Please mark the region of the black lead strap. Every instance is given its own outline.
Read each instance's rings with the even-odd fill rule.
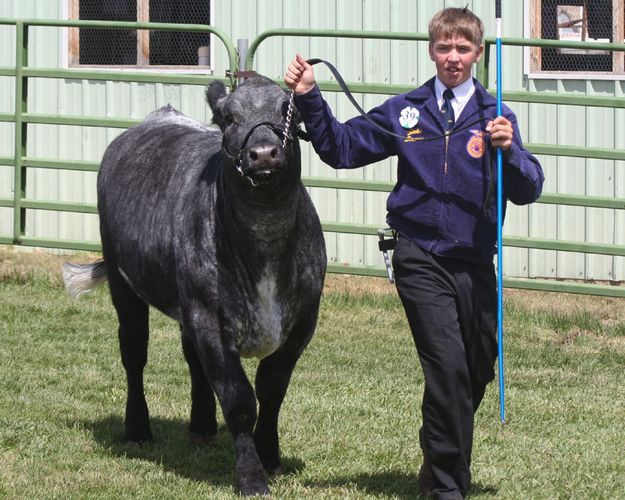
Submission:
[[[390,136],[404,140],[407,138],[387,129],[374,121],[358,103],[352,94],[338,70],[329,62],[325,60],[317,58],[312,58],[306,61],[311,65],[322,63],[327,67],[335,78],[339,86],[348,99],[361,115],[366,120],[377,129]],[[468,123],[458,128],[453,128],[446,132],[432,137],[422,138],[420,137],[417,142],[425,142],[437,140],[453,135],[466,130],[481,122],[489,120],[489,118],[482,117]],[[491,204],[495,184],[493,178],[493,171],[491,167],[491,175],[482,208],[484,215],[487,216],[487,212]],[[299,136],[305,140],[309,139],[299,133]]]
[[[404,140],[407,138],[384,127],[372,119],[356,100],[349,89],[343,78],[334,65],[325,60],[317,58],[312,58],[306,61],[311,65],[315,65],[321,63],[327,67],[335,78],[339,86],[345,95],[352,104],[359,112],[364,119],[377,129],[390,136]],[[459,128],[454,128],[442,134],[426,138],[419,138],[418,142],[424,142],[438,140],[465,130],[481,122],[488,120],[487,118],[479,118]]]
[[[345,95],[352,104],[359,112],[361,116],[377,129],[390,136],[405,140],[406,137],[387,129],[374,121],[358,103],[352,94],[344,80],[336,68],[330,62],[317,58],[312,58],[306,61],[311,65],[322,63],[327,67],[335,78],[339,86]],[[378,245],[383,254],[389,281],[394,284],[394,276],[388,251],[393,250],[397,241],[397,234],[392,229],[379,229],[378,234],[379,240]],[[424,138],[419,138],[418,142],[422,142],[438,140],[466,130],[479,123],[488,120],[488,118],[482,117],[468,123],[458,128],[453,128],[443,133],[432,137]],[[491,204],[495,185],[493,177],[494,172],[491,164],[491,173],[482,209],[484,216],[488,217],[488,210]],[[299,136],[304,139],[308,140],[304,133],[300,131]],[[391,238],[386,238],[386,231],[391,231]]]
[[[330,71],[332,73],[341,89],[351,103],[367,121],[379,130],[388,135],[404,140],[405,137],[385,128],[371,118],[355,99],[338,70],[329,62],[318,58],[312,58],[307,61],[311,66],[322,62]]]

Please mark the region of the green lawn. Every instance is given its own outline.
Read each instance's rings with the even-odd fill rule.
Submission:
[[[232,439],[222,424],[217,440],[204,448],[190,443],[186,435],[190,390],[188,374],[179,343],[177,325],[158,313],[153,313],[149,362],[146,371],[146,390],[156,441],[140,447],[123,442],[125,378],[118,354],[115,316],[106,287],[76,302],[67,298],[59,282],[59,257],[0,252],[0,498],[235,498]],[[472,498],[533,499],[551,498],[602,499],[625,498],[625,304],[624,300],[506,290],[506,384],[508,424],[500,428],[497,383],[491,384],[477,418],[474,453]],[[420,457],[417,434],[420,422],[421,372],[401,306],[391,286],[378,280],[331,276],[322,304],[318,330],[296,369],[282,411],[280,426],[286,474],[271,481],[274,498],[415,498]],[[248,361],[245,367],[253,374],[255,361]]]

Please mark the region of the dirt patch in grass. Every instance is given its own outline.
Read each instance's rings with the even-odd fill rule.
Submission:
[[[13,281],[24,283],[35,280],[48,280],[52,286],[62,286],[62,266],[64,262],[71,261],[77,263],[90,262],[100,257],[96,254],[86,253],[58,254],[36,249],[14,249],[7,247],[0,249],[0,281]]]
[[[576,294],[561,293],[514,289],[504,289],[504,299],[529,312],[544,313],[557,313],[571,315],[585,313],[600,318],[603,326],[611,326],[621,322],[625,317],[625,298],[606,297]]]
[[[611,326],[622,322],[625,317],[625,299],[574,294],[535,291],[531,290],[505,289],[504,300],[529,312],[570,314],[587,313],[600,318],[603,326]],[[99,254],[85,252],[62,255],[51,253],[45,250],[15,249],[5,247],[0,249],[0,281],[7,279],[25,281],[34,278],[48,278],[53,285],[62,285],[61,272],[62,264],[68,260],[78,263],[89,262],[101,258]],[[358,295],[393,295],[397,293],[394,285],[390,284],[386,278],[369,277],[341,274],[327,274],[325,281],[324,293],[348,293]]]
[[[504,293],[504,301],[509,301],[515,305],[529,312],[537,312],[573,314],[584,312],[601,318],[604,324],[608,325],[621,322],[625,317],[625,299],[621,298],[550,292],[544,292],[531,290],[511,289],[505,288]],[[351,275],[327,274],[325,282],[325,293],[342,292],[348,292],[354,294],[396,294],[396,287],[385,278],[369,277]]]
[[[325,280],[324,293],[344,293],[370,295],[380,295],[397,294],[395,285],[389,283],[387,278],[370,277],[342,274],[327,274]]]

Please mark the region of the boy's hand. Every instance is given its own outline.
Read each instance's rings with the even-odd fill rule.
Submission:
[[[513,136],[513,128],[511,122],[501,115],[495,119],[489,122],[486,127],[486,131],[490,133],[491,145],[496,148],[500,147],[503,151],[507,151],[511,147]]]
[[[284,80],[287,86],[292,89],[297,96],[311,91],[315,84],[315,79],[312,66],[299,54],[297,54],[294,60],[289,64]]]

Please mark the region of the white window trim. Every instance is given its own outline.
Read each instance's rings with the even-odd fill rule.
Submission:
[[[223,43],[212,33],[210,33],[210,59],[211,65],[207,67],[197,68],[190,66],[173,67],[169,66],[150,66],[150,67],[102,65],[74,65],[70,64],[70,49],[69,45],[70,41],[70,28],[66,27],[61,29],[61,34],[59,38],[61,46],[59,51],[60,57],[59,64],[61,68],[70,69],[84,69],[100,71],[108,71],[115,70],[117,71],[155,73],[155,72],[169,74],[213,74],[214,70],[215,52],[215,43]],[[80,0],[66,0],[62,5],[62,19],[71,20],[71,4]],[[210,13],[210,19],[215,20],[214,16],[215,0],[211,0],[209,5]]]
[[[523,58],[524,72],[528,79],[539,80],[587,80],[610,81],[621,81],[625,80],[625,70],[624,66],[625,52],[615,55],[615,58],[620,57],[619,62],[615,61],[616,71],[608,72],[582,72],[558,71],[554,72],[534,71],[531,66],[532,54],[532,48],[525,46],[523,52]],[[524,23],[523,32],[525,38],[535,38],[532,31],[532,25],[531,21],[535,11],[535,6],[537,2],[541,2],[541,0],[524,0]],[[621,43],[625,43],[625,15],[622,10],[625,10],[625,0],[619,0],[623,2],[621,6],[621,24],[616,26],[621,32]]]

